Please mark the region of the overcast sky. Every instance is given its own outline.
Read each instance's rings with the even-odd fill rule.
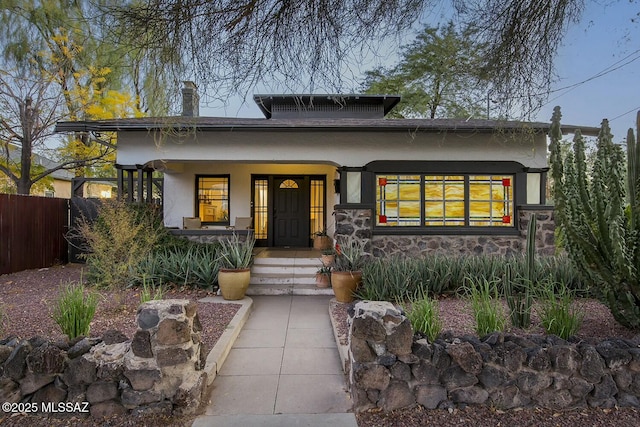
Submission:
[[[549,122],[554,105],[561,105],[564,124],[598,126],[603,118],[608,118],[614,134],[614,140],[619,142],[624,138],[629,127],[635,127],[635,112],[640,109],[640,21],[640,3],[627,0],[589,0],[581,22],[572,26],[556,60],[557,81],[553,86],[548,102],[532,120]],[[263,117],[252,99],[252,93],[291,93],[291,90],[279,91],[257,87],[246,99],[233,96],[225,107],[219,104],[202,105],[200,114],[206,116]],[[360,72],[379,65],[379,61],[361,66]],[[433,20],[440,20],[442,15],[436,13]],[[400,43],[405,45],[413,40],[409,38]],[[389,55],[386,60],[393,60],[393,56]],[[308,92],[301,89],[295,93]],[[357,74],[358,70],[351,69]]]

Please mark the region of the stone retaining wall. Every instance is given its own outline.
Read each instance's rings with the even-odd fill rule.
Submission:
[[[100,338],[86,338],[72,342],[50,342],[38,337],[27,340],[9,339],[0,342],[0,402],[33,404],[67,402],[74,403],[89,402],[75,407],[86,408],[92,416],[99,417],[129,413],[136,415],[153,413],[165,415],[193,413],[198,408],[206,387],[206,373],[202,370],[206,358],[200,336],[201,327],[196,310],[196,304],[185,300],[160,300],[144,303],[139,307],[137,315],[138,328],[132,340],[117,331],[109,331]]]
[[[417,256],[433,253],[452,255],[470,255],[489,254],[508,255],[521,253],[525,250],[527,229],[530,214],[535,214],[537,218],[536,246],[538,254],[551,255],[555,253],[554,237],[555,227],[552,208],[529,210],[525,208],[519,209],[518,234],[510,235],[471,235],[467,234],[453,235],[390,235],[376,234],[373,229],[372,209],[337,209],[335,213],[336,219],[336,236],[352,236],[359,239],[371,239],[371,250],[373,255],[377,257],[399,254],[407,256]]]
[[[420,404],[429,409],[454,407],[458,405],[490,405],[499,409],[511,409],[531,406],[558,409],[592,406],[604,408],[619,406],[640,407],[640,335],[632,340],[612,339],[593,344],[568,342],[554,336],[538,336],[522,337],[496,333],[481,339],[471,336],[436,340],[431,344],[425,339],[415,339],[409,320],[389,302],[357,302],[350,317],[349,350],[349,381],[355,412],[378,408],[388,411]]]

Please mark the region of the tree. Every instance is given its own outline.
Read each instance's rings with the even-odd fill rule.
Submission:
[[[627,165],[625,174],[625,157],[622,147],[613,143],[607,119],[603,120],[592,168],[588,171],[584,139],[578,130],[575,135],[573,150],[563,157],[561,151],[560,110],[557,106],[554,111],[550,133],[551,143],[551,159],[556,221],[564,238],[564,246],[571,260],[586,277],[595,290],[600,290],[615,319],[621,324],[634,329],[640,328],[640,148],[633,131],[629,129],[627,137]],[[640,112],[637,119],[637,128],[640,132]]]
[[[440,28],[426,27],[418,36],[414,42],[402,48],[402,59],[398,65],[389,70],[382,68],[367,72],[363,86],[365,93],[399,93],[403,99],[394,111],[397,117],[415,118],[428,117],[459,118],[480,117],[486,114],[484,105],[486,100],[488,83],[482,74],[478,72],[481,65],[481,47],[472,41],[472,34],[469,30],[458,32],[454,25],[451,21],[447,26]]]
[[[106,9],[107,14],[124,24],[131,45],[161,52],[167,59],[182,60],[181,72],[189,72],[203,87],[231,91],[244,91],[261,82],[275,81],[290,87],[300,85],[312,91],[318,86],[341,89],[349,54],[377,53],[378,42],[388,37],[406,33],[418,20],[427,16],[430,10],[447,3],[452,5],[459,21],[475,29],[475,41],[487,45],[483,70],[494,79],[494,95],[514,109],[518,103],[528,111],[537,108],[540,99],[545,97],[553,76],[553,60],[567,28],[581,17],[584,0],[449,0],[346,0],[342,1],[322,0],[249,0],[242,2],[234,0],[148,0],[127,2]]]

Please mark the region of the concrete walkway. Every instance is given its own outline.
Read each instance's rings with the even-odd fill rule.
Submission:
[[[209,404],[204,414],[195,420],[193,427],[216,426],[232,427],[237,426],[326,426],[357,427],[355,416],[351,411],[351,401],[346,390],[344,375],[329,316],[329,296],[284,296],[253,296],[253,310],[214,381]]]

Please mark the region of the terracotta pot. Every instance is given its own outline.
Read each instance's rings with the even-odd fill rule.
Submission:
[[[328,288],[330,285],[330,276],[327,274],[320,273],[316,274],[316,287],[321,288]]]
[[[354,299],[354,293],[362,281],[362,271],[348,271],[344,272],[340,271],[333,271],[331,274],[331,284],[337,301],[345,303],[352,302]]]
[[[328,255],[322,254],[321,257],[321,261],[323,265],[323,266],[328,267],[332,265],[334,263],[335,259],[335,255]]]
[[[225,300],[239,300],[244,298],[249,285],[250,277],[250,268],[244,269],[220,269],[218,276],[218,282],[222,295]]]
[[[314,238],[313,247],[314,249],[319,250],[327,249],[331,248],[333,244],[333,240],[331,237],[327,236],[315,236]]]

